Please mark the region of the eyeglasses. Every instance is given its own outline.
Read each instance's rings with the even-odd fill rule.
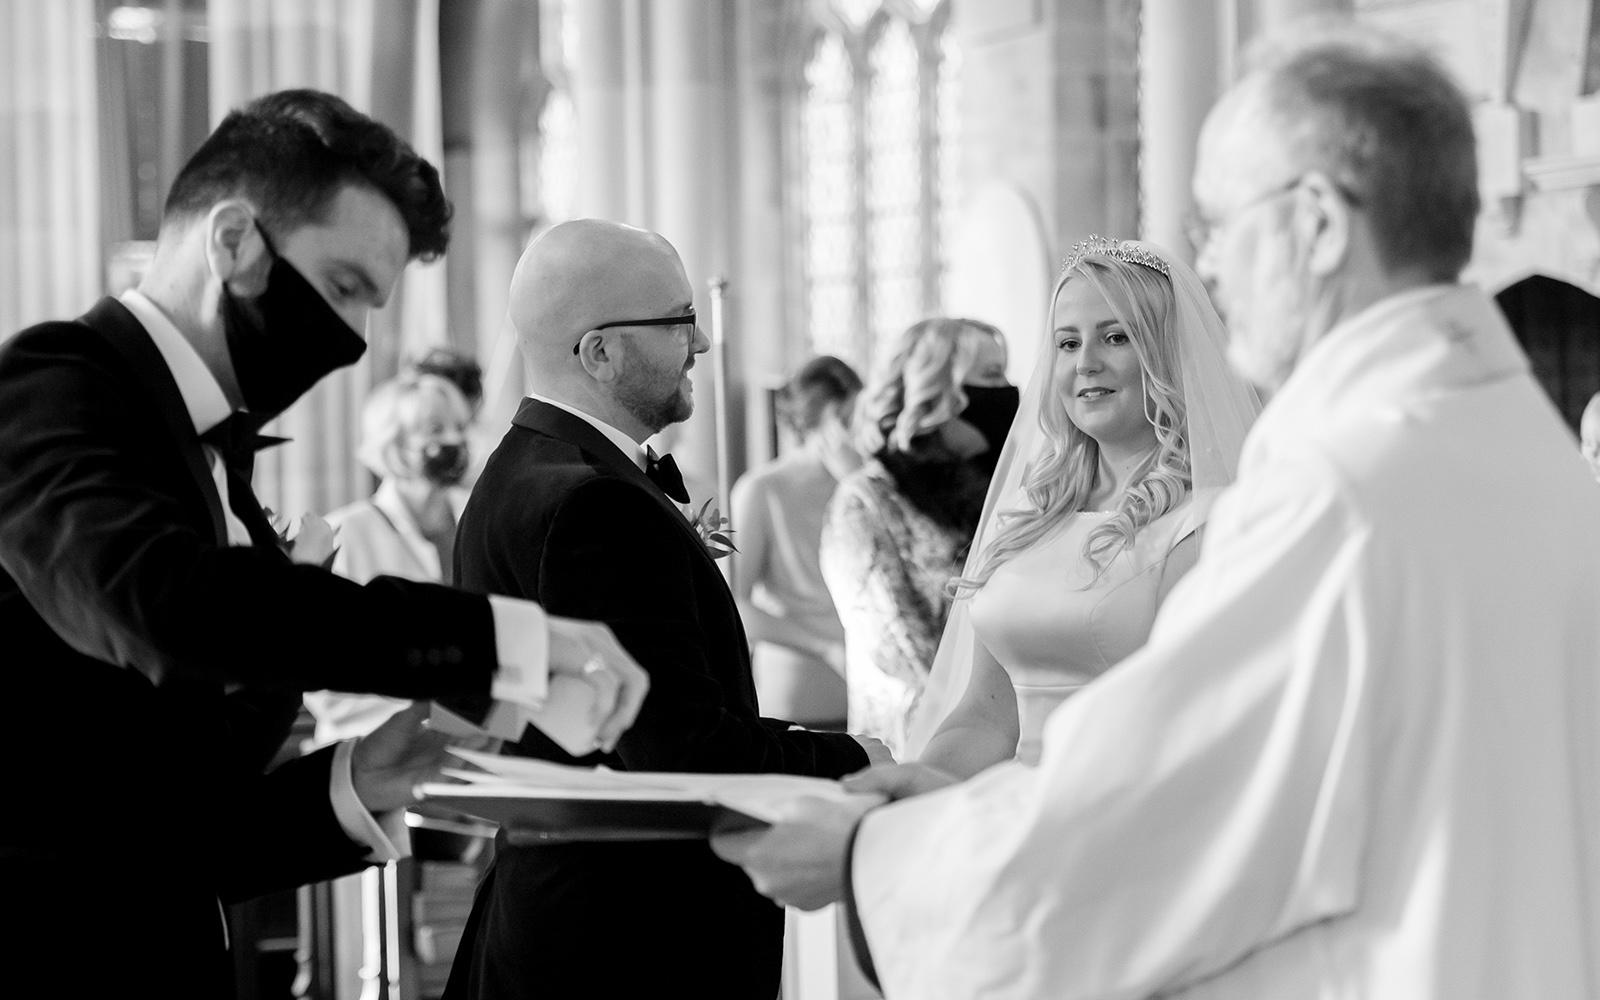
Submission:
[[[1254,208],[1267,203],[1293,191],[1306,179],[1307,174],[1301,174],[1250,199],[1233,211],[1229,217],[1216,220],[1209,219],[1196,208],[1187,212],[1182,223],[1184,233],[1194,254],[1198,257],[1215,237],[1216,233]],[[1344,185],[1330,180],[1333,189],[1352,207],[1361,207],[1362,199]]]
[[[619,320],[600,324],[588,328],[592,330],[601,330],[622,327],[665,327],[685,325],[696,326],[697,320],[695,312],[691,309],[686,315],[645,319]],[[578,356],[581,342],[573,344],[572,353]]]

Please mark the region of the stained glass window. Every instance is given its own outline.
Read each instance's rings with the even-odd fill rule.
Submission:
[[[920,215],[924,200],[918,52],[909,30],[902,21],[890,21],[869,52],[871,79],[866,108],[868,289],[870,305],[869,331],[874,343],[884,343],[923,314],[923,244]]]
[[[796,79],[797,136],[800,143],[798,183],[789,200],[803,250],[797,263],[802,273],[792,305],[808,334],[810,351],[837,354],[865,371],[878,344],[941,307],[952,221],[959,202],[957,148],[959,52],[947,24],[951,0],[834,0],[829,17],[806,5],[819,36]]]
[[[855,278],[858,258],[856,232],[856,164],[852,101],[854,73],[842,40],[836,35],[825,35],[806,67],[802,128],[805,147],[804,204],[806,219],[805,258],[809,337],[814,350],[853,359],[856,355],[856,335],[859,328],[859,302]]]

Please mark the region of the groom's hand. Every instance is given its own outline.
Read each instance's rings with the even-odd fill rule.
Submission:
[[[711,847],[722,859],[743,867],[757,891],[781,904],[809,911],[844,899],[844,856],[852,831],[864,813],[882,800],[870,798],[840,802],[811,797],[798,798],[780,820],[767,827],[712,834]]]
[[[849,792],[881,795],[892,801],[928,793],[958,783],[956,776],[921,763],[907,763],[874,766],[844,778],[841,783]]]

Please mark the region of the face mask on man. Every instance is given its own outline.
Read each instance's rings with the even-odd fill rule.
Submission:
[[[227,345],[245,407],[264,421],[276,417],[325,376],[358,361],[367,348],[364,338],[349,325],[299,271],[276,251],[259,222],[255,225],[272,260],[264,292],[247,303],[241,301],[223,284],[222,317]]]
[[[465,476],[469,462],[469,455],[465,446],[456,443],[430,442],[422,448],[421,472],[429,481],[441,487],[451,487],[459,484]]]
[[[986,386],[962,385],[962,392],[967,396],[968,405],[959,415],[961,419],[975,427],[988,442],[987,450],[974,457],[974,461],[991,475],[997,464],[1001,450],[1020,405],[1020,390],[1015,386]]]

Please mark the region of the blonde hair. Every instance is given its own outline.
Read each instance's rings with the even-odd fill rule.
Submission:
[[[1153,269],[1095,253],[1085,257],[1057,283],[1056,296],[1069,280],[1086,280],[1103,295],[1114,317],[1124,326],[1140,364],[1144,396],[1144,414],[1156,433],[1157,447],[1132,473],[1129,485],[1117,499],[1112,518],[1088,533],[1083,554],[1095,570],[1095,579],[1124,548],[1131,545],[1138,530],[1176,507],[1188,496],[1192,482],[1176,338],[1170,327],[1176,309],[1171,280]],[[1043,450],[1023,472],[1022,488],[1027,506],[998,513],[998,532],[983,551],[971,576],[954,578],[948,590],[964,597],[982,586],[1006,560],[1037,542],[1069,515],[1080,510],[1092,494],[1098,470],[1099,448],[1094,439],[1074,425],[1054,393],[1041,393],[1037,418],[1043,433]],[[1062,354],[1052,349],[1047,369],[1037,375],[1048,388]]]
[[[914,323],[899,336],[857,402],[855,435],[857,448],[865,456],[879,456],[885,451],[912,454],[914,440],[955,418],[968,404],[960,385],[975,363],[981,341],[993,328],[965,318],[935,317]]]
[[[471,422],[471,410],[466,398],[452,382],[438,375],[416,372],[408,372],[378,385],[369,394],[362,411],[362,437],[357,449],[357,457],[367,468],[382,478],[395,472],[389,457],[404,432],[419,425],[426,417],[437,414],[445,420],[465,427]]]

